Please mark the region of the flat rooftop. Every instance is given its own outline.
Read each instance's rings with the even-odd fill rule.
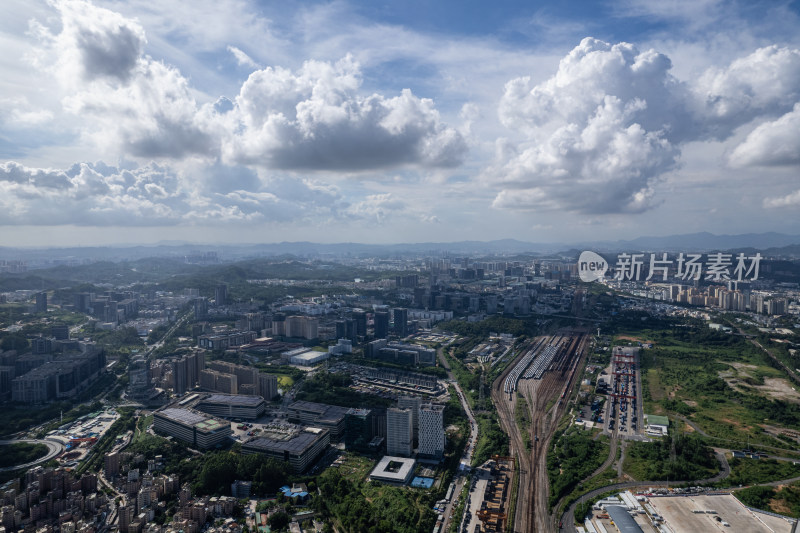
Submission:
[[[758,533],[791,533],[792,527],[788,520],[761,513],[755,513],[745,508],[732,494],[704,495],[665,497],[652,497],[648,500],[658,514],[662,516],[670,529],[676,533],[715,532],[720,531]],[[717,515],[722,520],[730,524],[730,527],[724,527],[716,519]],[[707,511],[702,513],[696,513],[692,511]],[[706,513],[710,510],[716,513]]]
[[[287,452],[293,454],[300,455],[310,448],[321,438],[323,438],[327,430],[321,430],[318,428],[309,428],[292,435],[287,436],[283,439],[266,437],[255,437],[243,443],[243,448],[250,450],[266,452],[279,453]]]
[[[163,417],[175,422],[194,427],[201,431],[207,432],[216,430],[222,427],[229,426],[229,422],[223,422],[216,419],[189,409],[173,408],[166,408],[161,411],[157,411],[154,415]]]
[[[297,410],[316,414],[317,418],[320,422],[328,422],[335,423],[342,419],[350,408],[305,401],[296,401],[288,406],[288,410]]]
[[[264,402],[264,400],[259,396],[240,395],[218,394],[213,394],[203,399],[202,399],[200,403],[212,403],[230,405],[255,407]]]
[[[387,481],[397,483],[403,483],[407,482],[414,470],[416,463],[415,459],[391,456],[384,456],[370,473],[370,478],[383,481]]]

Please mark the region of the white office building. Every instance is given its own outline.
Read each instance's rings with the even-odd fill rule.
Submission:
[[[439,459],[443,457],[445,444],[444,422],[443,418],[444,406],[436,404],[423,404],[419,410],[419,443],[418,452],[421,457],[426,457]]]
[[[413,451],[413,410],[406,408],[389,408],[386,415],[387,425],[387,455],[393,456],[410,457]]]

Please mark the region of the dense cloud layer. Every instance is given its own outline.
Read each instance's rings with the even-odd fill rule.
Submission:
[[[468,148],[460,133],[444,124],[432,100],[417,97],[408,89],[393,97],[360,94],[361,78],[359,65],[349,56],[335,63],[308,60],[296,73],[284,68],[270,67],[253,72],[243,85],[231,108],[225,109],[213,103],[198,104],[188,80],[178,70],[142,54],[146,36],[139,25],[108,10],[80,0],[62,0],[57,3],[62,16],[62,30],[54,35],[44,32],[50,44],[49,51],[56,56],[64,88],[68,91],[63,103],[73,114],[91,119],[84,132],[102,146],[138,158],[182,158],[194,155],[214,159],[224,154],[225,162],[253,164],[275,169],[336,170],[355,171],[403,166],[450,167],[460,164]],[[256,63],[237,47],[227,47],[240,64],[254,67]]]
[[[208,190],[196,181],[197,176],[188,177],[156,164],[128,169],[112,167],[104,164],[77,164],[66,170],[29,168],[14,162],[0,163],[0,224],[51,225],[69,224],[86,225],[154,226],[209,222],[279,222],[304,220],[310,217],[331,216],[337,209],[344,208],[337,190],[316,184],[308,180],[290,179],[286,182],[276,180],[256,190],[228,189]],[[227,168],[228,172],[235,175],[237,169]],[[218,168],[215,172],[224,173],[224,169]]]
[[[0,39],[10,51],[7,27],[16,26],[18,46],[2,60],[7,77],[0,81],[0,149],[2,157],[27,162],[0,165],[0,223],[104,225],[200,224],[204,221],[287,222],[368,220],[371,226],[391,219],[436,222],[435,212],[460,233],[484,215],[488,203],[499,209],[486,217],[485,235],[530,217],[501,211],[546,211],[570,222],[572,213],[589,214],[577,220],[623,221],[631,218],[593,215],[643,213],[667,200],[669,206],[701,203],[690,198],[700,187],[720,187],[758,175],[759,187],[740,191],[750,209],[796,209],[800,198],[790,173],[800,162],[800,55],[795,37],[769,35],[730,42],[731,32],[716,41],[686,41],[686,34],[670,36],[670,52],[585,38],[542,76],[542,65],[552,64],[585,33],[579,25],[552,41],[529,46],[445,32],[436,36],[386,22],[375,24],[350,9],[348,2],[284,10],[238,0],[219,2],[203,0],[194,7],[192,20],[179,19],[186,6],[171,1],[156,5],[142,0],[99,3],[92,0],[48,0],[29,11],[22,0],[12,0],[9,11],[25,13],[0,30]],[[37,169],[89,159],[138,161],[129,169],[82,163],[66,170]],[[721,211],[736,209],[737,197],[713,195]],[[756,48],[755,43],[782,42],[794,45]],[[689,5],[673,10],[683,21]],[[494,145],[496,156],[491,164],[484,158]],[[516,77],[534,69],[540,72],[530,77]],[[659,38],[648,31],[635,38]],[[388,33],[402,37],[384,43]]]
[[[608,213],[643,212],[659,202],[653,189],[665,174],[677,167],[681,146],[686,142],[729,139],[738,129],[757,119],[787,115],[757,127],[731,155],[732,165],[786,165],[798,161],[797,110],[790,111],[800,97],[800,51],[774,47],[763,48],[722,68],[709,69],[698,81],[682,82],[671,75],[671,59],[653,50],[641,51],[629,43],[611,44],[587,37],[562,60],[554,76],[534,86],[528,77],[508,81],[499,106],[499,119],[507,127],[521,132],[528,140],[517,146],[505,144],[499,152],[498,164],[487,172],[503,189],[494,200],[493,207],[521,209],[563,209],[583,213]]]

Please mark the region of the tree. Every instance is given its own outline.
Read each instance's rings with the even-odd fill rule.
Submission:
[[[280,530],[284,529],[288,527],[290,521],[290,517],[286,512],[282,511],[278,511],[269,517],[268,522],[271,529],[276,530]]]
[[[21,353],[26,351],[29,346],[29,342],[24,334],[20,333],[11,333],[2,338],[0,342],[0,348],[3,351],[12,350],[16,350]]]

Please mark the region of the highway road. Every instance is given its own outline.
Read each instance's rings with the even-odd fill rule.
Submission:
[[[12,440],[4,440],[0,441],[0,445],[8,445],[16,443],[43,444],[48,447],[48,454],[41,458],[28,463],[0,469],[0,472],[29,468],[38,464],[45,462],[58,456],[66,449],[60,442],[49,440],[25,439],[14,439]]]

